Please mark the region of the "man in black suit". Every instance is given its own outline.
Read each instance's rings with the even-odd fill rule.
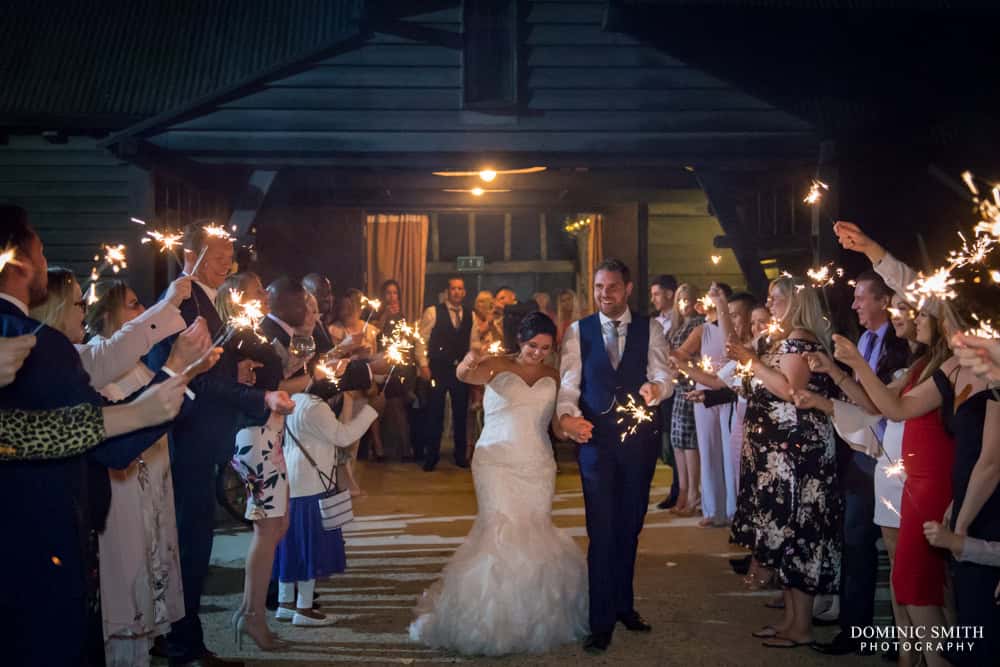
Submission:
[[[439,461],[446,395],[451,396],[454,449],[454,459],[457,466],[464,468],[470,467],[466,457],[467,439],[468,385],[458,380],[456,374],[457,365],[469,351],[472,325],[472,312],[463,303],[466,291],[463,277],[449,277],[446,301],[426,309],[419,324],[419,331],[425,343],[416,345],[415,353],[421,376],[431,387],[424,425],[420,430],[421,446],[414,448],[424,453],[424,471],[432,471]]]
[[[270,341],[277,340],[283,347],[288,348],[295,329],[303,325],[306,315],[306,303],[305,299],[306,291],[302,283],[295,282],[286,277],[281,277],[269,284],[267,288],[269,313],[265,319],[260,322],[260,333]]]
[[[3,462],[0,466],[0,499],[9,510],[5,519],[7,542],[0,552],[0,585],[4,592],[0,600],[0,648],[6,665],[80,665],[103,664],[103,639],[96,597],[96,579],[87,574],[97,565],[90,557],[96,532],[103,528],[111,498],[107,468],[124,469],[167,430],[166,424],[109,439],[86,454],[56,460]],[[93,387],[74,347],[63,334],[30,318],[28,309],[45,301],[47,290],[47,264],[41,240],[29,225],[26,211],[16,206],[0,206],[0,247],[15,249],[15,258],[0,271],[0,337],[14,337],[36,332],[36,345],[11,383],[0,390],[0,409],[49,409],[82,404],[103,405],[103,400]],[[166,376],[160,373],[153,381],[162,381]]]
[[[208,571],[213,538],[214,480],[217,465],[224,465],[232,458],[237,428],[242,415],[244,424],[265,424],[272,410],[288,415],[295,406],[285,392],[263,390],[238,383],[238,359],[236,350],[226,349],[215,368],[191,382],[191,387],[197,394],[195,409],[175,420],[170,439],[173,478],[186,617],[173,624],[167,639],[167,650],[171,665],[216,665],[235,664],[219,660],[205,647],[199,614],[201,594]],[[200,316],[205,318],[214,338],[226,328],[214,306],[216,292],[229,274],[233,259],[232,240],[206,235],[203,224],[193,223],[185,228],[184,243],[185,274],[193,276],[192,295],[182,306],[181,313],[187,323]],[[172,341],[168,339],[157,345],[147,358],[147,364],[154,370],[158,369]],[[204,257],[199,265],[198,259],[204,249]]]
[[[844,538],[842,558],[839,623],[842,631],[829,643],[814,643],[813,648],[825,654],[840,655],[860,652],[860,642],[851,635],[851,627],[865,627],[873,625],[874,605],[877,580],[878,554],[876,543],[881,534],[873,519],[875,498],[873,482],[876,460],[867,455],[841,445],[839,452],[841,484],[845,495]],[[897,337],[891,324],[888,310],[893,293],[880,276],[871,270],[857,276],[852,308],[857,314],[859,323],[864,330],[858,344],[859,351],[882,381],[887,384],[892,381],[894,373],[907,365],[909,350],[907,342]],[[877,424],[876,433],[880,443],[885,431],[885,419]]]

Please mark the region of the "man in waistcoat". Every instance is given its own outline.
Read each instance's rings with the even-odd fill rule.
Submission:
[[[420,430],[421,446],[414,448],[424,453],[423,470],[432,472],[439,461],[446,395],[450,395],[451,400],[455,464],[463,469],[469,467],[466,455],[467,436],[468,386],[457,379],[456,368],[469,350],[472,322],[472,311],[462,303],[466,295],[464,278],[450,277],[445,301],[426,309],[419,323],[419,331],[425,343],[416,345],[415,353],[421,377],[432,384],[424,424]]]
[[[594,300],[600,311],[572,324],[565,334],[561,355],[561,383],[556,410],[561,431],[578,445],[577,454],[584,495],[587,531],[590,543],[588,548],[590,634],[583,647],[589,653],[601,653],[608,648],[617,621],[633,632],[651,632],[651,627],[634,608],[633,579],[638,542],[649,500],[650,486],[660,448],[659,420],[654,406],[672,394],[672,383],[667,364],[668,348],[660,322],[629,311],[628,298],[633,288],[628,267],[619,260],[607,259],[598,266],[594,275]],[[615,409],[628,403],[630,397],[652,408],[653,422],[641,423],[633,434],[622,434],[633,422],[619,423],[623,416]]]

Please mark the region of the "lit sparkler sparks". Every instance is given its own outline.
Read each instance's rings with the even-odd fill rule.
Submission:
[[[504,354],[505,350],[503,346],[502,341],[497,340],[487,346],[486,353],[492,356],[499,356]]]
[[[677,301],[677,305],[680,312],[682,313],[686,310],[688,303],[687,299],[679,298]]]
[[[784,332],[783,328],[780,321],[772,318],[768,324],[766,330],[767,338],[769,339],[780,334]]]
[[[952,277],[950,268],[942,266],[929,276],[919,273],[916,281],[907,286],[906,299],[911,302],[916,302],[918,310],[923,308],[929,298],[947,300],[955,298],[956,294],[953,288],[957,281]]]
[[[332,368],[327,364],[325,359],[321,359],[315,366],[315,371],[323,376],[323,378],[332,382],[335,386],[339,386],[339,378],[337,377],[335,368]]]
[[[805,203],[809,205],[814,205],[820,202],[824,193],[829,190],[829,186],[823,182],[817,179],[813,179],[808,192],[803,201]]]
[[[891,463],[891,465],[885,467],[884,470],[885,475],[889,478],[898,477],[902,479],[906,472],[903,462],[901,459]]]
[[[8,247],[0,254],[0,272],[2,272],[8,264],[17,265],[18,263],[16,259],[16,248]]]
[[[996,339],[1000,338],[1000,331],[994,328],[991,320],[987,319],[980,319],[978,315],[974,313],[970,316],[976,321],[976,325],[964,333],[967,335],[990,339]]]
[[[884,497],[880,497],[880,500],[884,506],[892,512],[898,517],[901,517],[900,512],[896,508],[891,501]]]
[[[624,416],[618,418],[617,424],[623,424],[627,419],[632,422],[621,435],[621,442],[624,443],[625,439],[630,436],[635,434],[642,423],[647,422],[651,423],[653,418],[652,412],[637,402],[632,395],[627,395],[628,400],[626,404],[617,406],[615,411]]]
[[[843,277],[845,271],[841,268],[832,266],[832,263],[818,268],[811,268],[806,271],[807,276],[812,283],[812,286],[817,288],[834,285],[837,278]]]
[[[752,359],[749,359],[745,362],[736,362],[735,371],[734,376],[743,380],[748,380],[753,378],[753,366]]]
[[[712,255],[711,254],[710,259],[713,265],[718,265],[721,261],[723,256],[719,255]]]
[[[140,241],[141,244],[146,244],[154,242],[158,244],[160,253],[170,252],[177,262],[179,266],[183,268],[183,263],[178,253],[177,249],[181,247],[183,238],[182,234],[170,231],[163,232],[155,230],[148,230]]]
[[[714,309],[715,305],[711,297],[707,294],[698,299],[697,302],[700,303],[704,310],[707,311]]]
[[[978,235],[970,246],[964,235],[960,231],[958,235],[962,241],[962,247],[958,250],[953,250],[947,255],[947,260],[950,264],[949,270],[968,265],[983,264],[996,245],[996,241],[993,237],[986,235]]]
[[[117,274],[122,270],[127,268],[127,263],[125,254],[126,250],[124,244],[112,245],[103,244],[104,254],[102,268],[97,270],[97,273],[101,273],[104,268],[111,268],[113,273]],[[94,260],[99,261],[101,256],[95,255]]]
[[[710,374],[715,373],[715,370],[712,358],[708,354],[703,354],[700,360],[697,365],[697,367],[706,373]]]
[[[227,229],[219,224],[211,223],[203,226],[203,230],[208,237],[219,238],[229,241],[233,240],[233,238]]]
[[[236,312],[228,319],[227,325],[235,332],[235,330],[249,330],[255,333],[261,321],[265,316],[263,311],[261,302],[255,299],[245,302],[242,301],[243,297],[243,292],[235,289],[230,289],[230,297]],[[262,338],[260,334],[256,334]]]

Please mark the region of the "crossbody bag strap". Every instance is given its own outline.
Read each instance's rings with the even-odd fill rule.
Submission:
[[[291,438],[298,447],[302,453],[317,472],[326,492],[336,488],[335,472],[337,467],[335,462],[330,474],[326,474],[321,470],[316,462],[291,430],[286,423],[285,428],[285,433]]]

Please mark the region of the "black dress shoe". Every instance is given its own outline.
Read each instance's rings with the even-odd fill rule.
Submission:
[[[747,556],[742,558],[732,559],[729,560],[731,567],[736,574],[743,576],[748,575],[751,562],[751,556]]]
[[[592,655],[604,653],[610,645],[612,637],[612,632],[603,632],[593,633],[585,639],[583,646],[585,652]]]
[[[433,464],[429,464],[425,463],[422,467],[423,471],[428,472],[433,472],[436,466]]]
[[[634,610],[626,614],[619,616],[618,621],[622,623],[626,628],[627,630],[635,632],[651,632],[652,628],[650,624],[643,619],[639,613]]]
[[[863,655],[872,655],[872,651],[862,651],[860,642],[850,638],[848,634],[840,631],[830,643],[824,643],[815,641],[810,643],[810,647],[820,653],[837,656],[854,654]]]
[[[676,505],[677,501],[676,497],[667,496],[666,498],[658,503],[656,507],[661,510],[666,510],[670,509]]]
[[[460,468],[465,469],[471,468],[470,467],[470,463],[464,461],[462,462],[456,462],[455,465]]]

